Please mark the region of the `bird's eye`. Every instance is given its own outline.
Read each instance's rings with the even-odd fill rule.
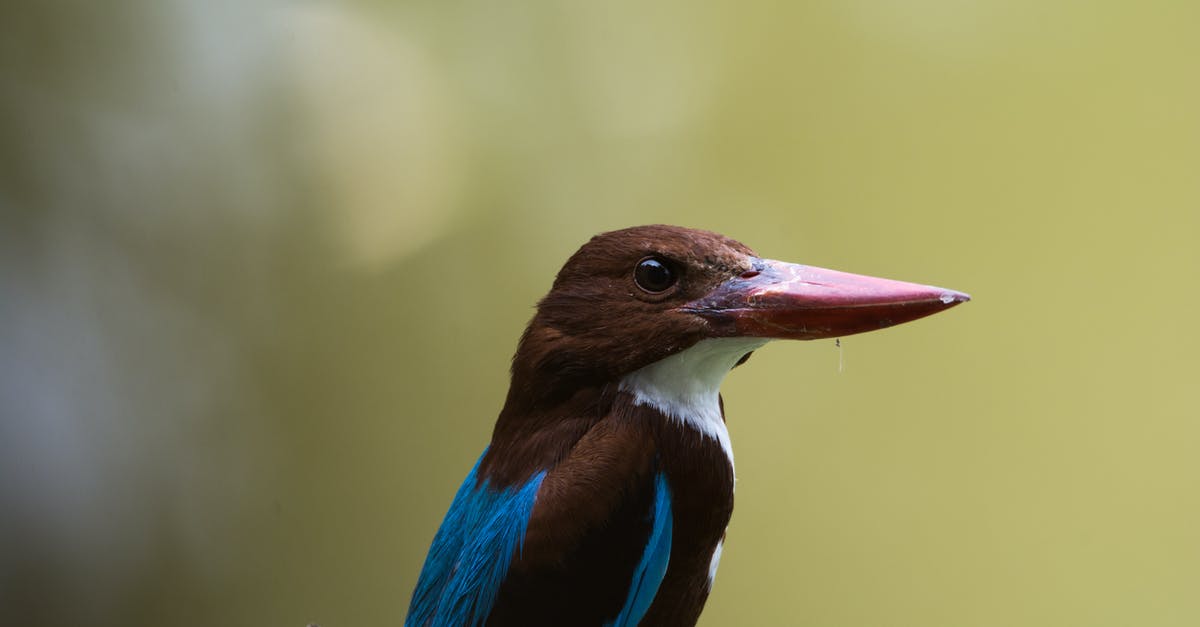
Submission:
[[[677,277],[673,269],[662,258],[648,257],[641,260],[636,266],[634,275],[635,281],[642,290],[651,293],[660,293],[665,291],[675,284]]]

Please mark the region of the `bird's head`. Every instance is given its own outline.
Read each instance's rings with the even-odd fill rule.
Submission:
[[[603,233],[588,241],[566,262],[525,333],[513,362],[514,388],[521,393],[557,395],[548,387],[568,395],[580,387],[618,382],[624,376],[711,338],[744,338],[745,353],[771,339],[815,339],[839,337],[896,325],[941,311],[969,299],[966,294],[940,288],[852,274],[760,258],[745,245],[716,233],[673,226],[650,225]]]

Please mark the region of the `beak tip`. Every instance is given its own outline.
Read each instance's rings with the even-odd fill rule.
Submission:
[[[943,304],[950,306],[971,301],[971,296],[965,293],[952,290],[944,290],[939,298]]]

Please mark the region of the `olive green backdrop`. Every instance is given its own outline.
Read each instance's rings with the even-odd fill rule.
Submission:
[[[367,627],[400,624],[428,543],[457,486],[487,441],[507,385],[506,368],[520,331],[563,260],[596,231],[661,221],[716,230],[743,241],[765,256],[969,291],[975,301],[934,318],[841,342],[773,343],[732,375],[723,389],[738,466],[737,508],[703,625],[1159,627],[1200,625],[1200,434],[1196,358],[1200,343],[1200,3],[853,0],[802,3],[145,1],[6,3],[0,14],[0,618],[7,625]]]

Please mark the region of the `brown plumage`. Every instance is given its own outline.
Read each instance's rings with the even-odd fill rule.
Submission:
[[[716,233],[656,224],[596,235],[566,262],[524,333],[513,360],[511,386],[486,453],[456,499],[446,524],[461,524],[455,513],[473,493],[502,494],[537,485],[526,528],[489,606],[487,591],[450,587],[469,554],[451,562],[431,558],[422,574],[408,624],[438,625],[450,608],[481,602],[486,613],[472,619],[490,625],[601,625],[619,619],[644,625],[690,625],[696,622],[709,593],[721,542],[733,508],[734,468],[717,387],[728,370],[745,361],[749,351],[771,338],[811,339],[856,333],[916,319],[968,299],[958,292],[759,259],[748,247]],[[662,573],[649,569],[651,528],[660,528],[663,479],[670,495],[669,557]],[[440,555],[448,549],[438,542],[461,542],[474,531],[443,528],[435,545]]]

